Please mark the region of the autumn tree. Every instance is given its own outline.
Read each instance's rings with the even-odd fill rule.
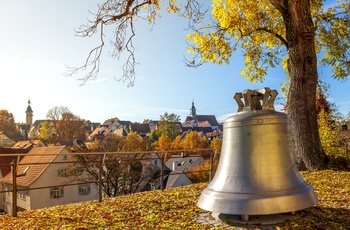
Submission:
[[[53,123],[53,122],[48,121],[44,121],[41,125],[40,129],[39,130],[39,136],[36,138],[39,138],[41,140],[46,144],[52,143],[56,141],[57,141],[56,136],[56,131],[55,126]]]
[[[160,170],[156,165],[148,163],[152,160],[149,155],[140,152],[147,150],[147,140],[141,137],[135,132],[130,132],[125,140],[118,136],[110,135],[99,143],[98,142],[97,148],[91,149],[91,151],[104,152],[104,155],[90,154],[89,152],[85,153],[78,153],[72,157],[79,162],[69,169],[71,175],[76,175],[76,172],[87,172],[84,174],[72,177],[71,181],[86,182],[93,181],[97,184],[99,173],[101,171],[103,180],[102,187],[103,193],[108,197],[112,197],[142,191],[151,187],[150,184],[155,184],[157,180],[159,182]]]
[[[159,151],[159,156],[167,158],[171,156],[169,155],[168,154],[169,150],[173,149],[172,148],[172,141],[168,136],[164,135],[162,135],[153,145],[155,150],[158,151]],[[166,158],[165,161],[167,160]]]
[[[217,137],[210,142],[209,148],[213,150],[211,152],[210,157],[206,157],[204,162],[200,163],[200,165],[191,171],[188,172],[187,175],[193,183],[208,182],[209,180],[209,176],[211,175],[211,180],[214,176],[219,162],[221,151],[222,141]],[[210,172],[211,169],[211,174],[208,172]]]
[[[331,103],[327,100],[328,96],[329,86],[321,82],[320,83],[317,89],[316,100],[316,108],[318,120],[318,127],[320,135],[321,142],[323,147],[325,151],[328,156],[335,156],[339,155],[340,150],[340,146],[341,140],[339,135],[340,131],[340,127],[337,125],[335,117],[336,109],[335,104]]]
[[[89,150],[93,152],[114,152],[121,151],[121,150],[123,147],[124,141],[123,137],[118,136],[112,133],[113,134],[110,134],[102,140],[97,142],[96,141],[90,144],[89,146]]]
[[[244,50],[245,68],[241,71],[246,78],[253,82],[264,79],[269,67],[273,67],[277,64],[285,65],[290,82],[287,100],[289,113],[291,120],[291,130],[293,150],[299,169],[321,169],[325,167],[326,158],[320,140],[317,123],[316,102],[316,91],[318,79],[316,53],[321,51],[324,55],[320,60],[323,64],[328,65],[333,69],[334,77],[339,78],[348,77],[350,68],[348,61],[349,43],[344,42],[349,40],[349,2],[341,1],[327,9],[323,9],[323,1],[311,1],[307,0],[299,1],[252,1],[246,2],[234,0],[235,1],[214,1],[212,14],[216,22],[209,30],[200,28],[188,37],[193,43],[191,50],[199,54],[202,61],[212,61],[216,63],[224,62],[228,63],[233,51],[239,47]]]
[[[16,129],[15,120],[15,119],[12,113],[10,113],[6,110],[0,110],[0,132],[2,132],[10,138],[12,139],[16,138],[20,135],[18,130]]]
[[[58,136],[61,140],[65,140],[72,141],[76,139],[85,141],[86,137],[86,129],[84,125],[84,121],[78,116],[70,112],[69,112],[62,114],[62,115],[61,119],[56,122],[56,131]]]
[[[209,145],[208,141],[205,136],[199,136],[197,131],[190,131],[186,136],[184,140],[183,141],[183,149],[186,150],[187,153],[203,153],[203,150],[194,150],[197,149],[204,149],[209,147]]]
[[[176,150],[182,150],[184,148],[183,143],[181,136],[177,136],[174,141],[173,141],[171,145],[171,149]]]
[[[48,111],[46,115],[46,118],[54,122],[55,125],[58,121],[63,119],[63,115],[71,112],[68,107],[62,106],[55,106]]]
[[[49,121],[53,123],[55,130],[56,137],[52,140],[56,141],[59,140],[63,140],[72,141],[76,139],[85,141],[87,136],[87,131],[85,125],[85,121],[78,116],[74,114],[70,111],[68,107],[62,106],[55,106],[48,111],[46,116]]]
[[[148,143],[146,139],[138,135],[137,132],[133,131],[131,131],[127,136],[123,144],[122,151],[144,151],[148,149]]]
[[[325,167],[326,156],[322,147],[318,130],[316,109],[316,88],[318,79],[317,64],[317,53],[321,54],[319,63],[332,69],[335,79],[347,78],[350,72],[349,49],[350,2],[346,0],[340,0],[327,6],[325,1],[295,0],[282,1],[278,0],[249,0],[245,1],[235,0],[212,0],[211,22],[205,15],[200,1],[188,0],[181,4],[174,0],[168,0],[166,9],[170,12],[178,13],[189,20],[189,26],[194,32],[187,37],[190,46],[189,51],[196,55],[195,59],[189,62],[190,66],[197,66],[205,62],[224,63],[228,64],[233,53],[238,50],[243,53],[245,66],[241,73],[251,82],[263,81],[270,67],[284,66],[290,81],[290,85],[287,98],[288,108],[291,121],[291,131],[292,147],[299,169],[321,169]],[[129,81],[129,85],[133,85],[135,77],[135,48],[133,44],[133,39],[136,34],[134,25],[137,20],[145,20],[154,24],[161,6],[162,1],[134,0],[124,0],[116,1],[106,0],[98,9],[94,19],[77,31],[78,35],[89,37],[96,33],[100,33],[101,44],[89,52],[84,65],[78,68],[69,69],[69,74],[73,74],[90,67],[82,81],[96,78],[99,70],[100,59],[105,44],[103,35],[105,27],[111,25],[115,27],[114,39],[112,44],[114,48],[113,57],[118,58],[124,51],[129,55],[123,67],[124,73],[121,79]]]

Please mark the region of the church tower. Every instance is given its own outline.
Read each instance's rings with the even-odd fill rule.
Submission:
[[[28,125],[32,125],[33,121],[33,113],[32,109],[30,105],[31,104],[30,100],[28,100],[28,104],[27,109],[25,113],[26,113],[26,124]]]
[[[192,106],[190,110],[190,116],[193,118],[191,119],[197,120],[196,115],[196,109],[194,105],[194,101],[192,101]]]

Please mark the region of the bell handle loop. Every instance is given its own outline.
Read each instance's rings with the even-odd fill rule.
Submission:
[[[278,94],[277,90],[270,90],[270,88],[266,87],[265,88],[253,90],[249,89],[245,89],[243,92],[239,92],[235,93],[233,98],[234,98],[238,105],[238,109],[237,112],[256,110],[274,110],[274,102]],[[241,100],[244,99],[244,102]]]

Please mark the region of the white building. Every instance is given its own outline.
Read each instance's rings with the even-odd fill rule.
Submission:
[[[17,173],[17,189],[32,189],[34,190],[23,190],[17,192],[17,201],[18,211],[35,209],[48,207],[62,204],[66,204],[98,199],[98,191],[95,184],[84,184],[64,186],[67,179],[66,173],[64,173],[69,163],[51,164],[57,162],[63,162],[67,161],[68,150],[66,150],[64,146],[53,146],[47,147],[33,148],[19,163]],[[1,199],[3,199],[6,213],[12,213],[12,186],[13,182],[12,177],[12,173],[10,173],[0,180],[3,189],[10,192],[0,193]],[[33,188],[46,187],[42,189],[33,189]]]
[[[205,161],[203,157],[199,155],[194,155],[186,156],[182,153],[181,155],[173,155],[169,158],[165,164],[165,166],[171,170],[170,174],[166,176],[164,183],[165,184],[165,188],[171,188],[188,185],[192,184],[192,181],[187,177],[186,172],[188,172],[194,169],[199,166],[199,165]]]

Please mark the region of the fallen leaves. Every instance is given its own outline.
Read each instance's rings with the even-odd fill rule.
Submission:
[[[42,209],[19,212],[16,218],[9,215],[0,216],[0,229],[9,230],[16,229],[73,229],[77,230],[94,229],[220,229],[220,228],[202,224],[194,219],[194,217],[207,212],[195,206],[198,198],[202,191],[208,184],[202,183],[171,189],[145,192],[105,199],[100,204],[96,201],[83,202],[75,204],[63,205]],[[297,217],[290,221],[275,226],[275,229],[346,229],[350,224],[350,172],[346,171],[323,170],[325,171],[300,172],[303,177],[314,189],[320,202],[314,207],[303,210],[297,212]]]

